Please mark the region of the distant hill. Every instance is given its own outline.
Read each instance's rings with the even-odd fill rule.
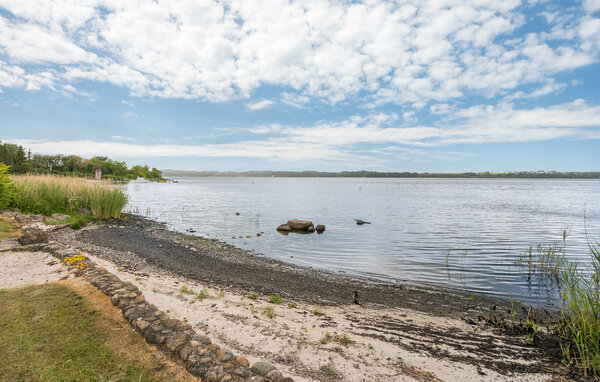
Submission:
[[[388,172],[362,171],[325,172],[315,171],[249,171],[243,172],[197,171],[193,171],[173,170],[167,169],[163,171],[163,176],[168,177],[331,177],[343,177],[352,178],[356,177],[373,178],[569,178],[592,179],[600,178],[600,172],[568,172],[546,171],[525,171],[501,173],[483,172],[447,173]]]

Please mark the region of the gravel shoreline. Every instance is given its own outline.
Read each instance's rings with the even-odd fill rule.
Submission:
[[[502,301],[496,301],[488,297],[454,290],[414,284],[393,284],[363,277],[325,271],[291,264],[268,258],[223,242],[169,230],[163,224],[128,214],[124,220],[111,222],[79,231],[61,230],[54,232],[53,239],[90,252],[119,264],[123,268],[134,272],[149,267],[161,272],[193,279],[212,285],[235,290],[242,293],[254,291],[264,294],[277,294],[312,303],[334,305],[355,303],[355,295],[360,304],[397,308],[405,308],[442,316],[461,317],[466,312],[473,315],[487,313],[492,306],[507,305]]]

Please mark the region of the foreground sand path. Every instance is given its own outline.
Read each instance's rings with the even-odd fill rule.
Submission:
[[[261,359],[269,361],[297,381],[325,381],[329,380],[358,381],[537,381],[550,379],[544,372],[531,373],[531,367],[541,362],[535,350],[526,346],[520,338],[500,336],[487,328],[471,325],[459,320],[429,315],[405,309],[381,309],[358,306],[319,306],[325,315],[319,316],[312,314],[314,306],[296,302],[297,308],[287,306],[293,301],[285,301],[280,305],[267,303],[267,296],[260,296],[256,301],[244,296],[207,287],[197,282],[150,271],[133,273],[123,270],[119,265],[89,254],[92,260],[124,280],[132,282],[142,290],[147,300],[172,316],[187,321],[199,332],[207,335],[220,345],[246,355],[253,362]],[[262,312],[269,307],[274,308],[275,317],[270,318]],[[208,298],[198,299],[197,295],[204,290],[208,292]],[[192,289],[195,293],[182,293],[182,286]]]
[[[41,252],[5,252],[0,254],[0,289],[5,288],[13,288],[28,285],[32,285],[58,281],[70,277],[66,267],[64,266],[50,254]]]

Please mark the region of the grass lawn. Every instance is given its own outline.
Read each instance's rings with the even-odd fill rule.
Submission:
[[[0,218],[0,241],[5,238],[16,236],[18,232],[18,228],[14,225],[11,223]]]
[[[192,377],[167,361],[159,361],[156,351],[144,342],[141,336],[131,330],[115,308],[111,305],[109,299],[91,286],[70,287],[64,284],[53,283],[37,286],[0,290],[0,381],[188,381]]]

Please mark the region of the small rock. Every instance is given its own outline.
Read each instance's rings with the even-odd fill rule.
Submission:
[[[182,334],[175,334],[169,338],[166,342],[166,347],[172,352],[176,351],[179,348],[184,345],[188,338],[189,337],[185,334],[181,333]]]
[[[246,357],[239,355],[241,356],[237,356],[236,359],[237,363],[245,367],[249,367],[250,366],[249,362]]]
[[[282,376],[282,374],[280,371],[276,370],[272,370],[265,375],[266,378],[274,381],[278,381]]]
[[[290,225],[286,224],[283,224],[277,227],[277,231],[288,232],[292,231],[292,229]]]
[[[325,225],[320,224],[316,226],[316,229],[317,233],[321,233],[325,231],[326,227]]]
[[[265,376],[271,371],[276,369],[277,368],[273,365],[269,363],[261,361],[258,361],[252,365],[251,370],[252,372],[261,376]]]
[[[372,223],[365,221],[358,219],[353,219],[355,220],[357,225],[370,224]]]

